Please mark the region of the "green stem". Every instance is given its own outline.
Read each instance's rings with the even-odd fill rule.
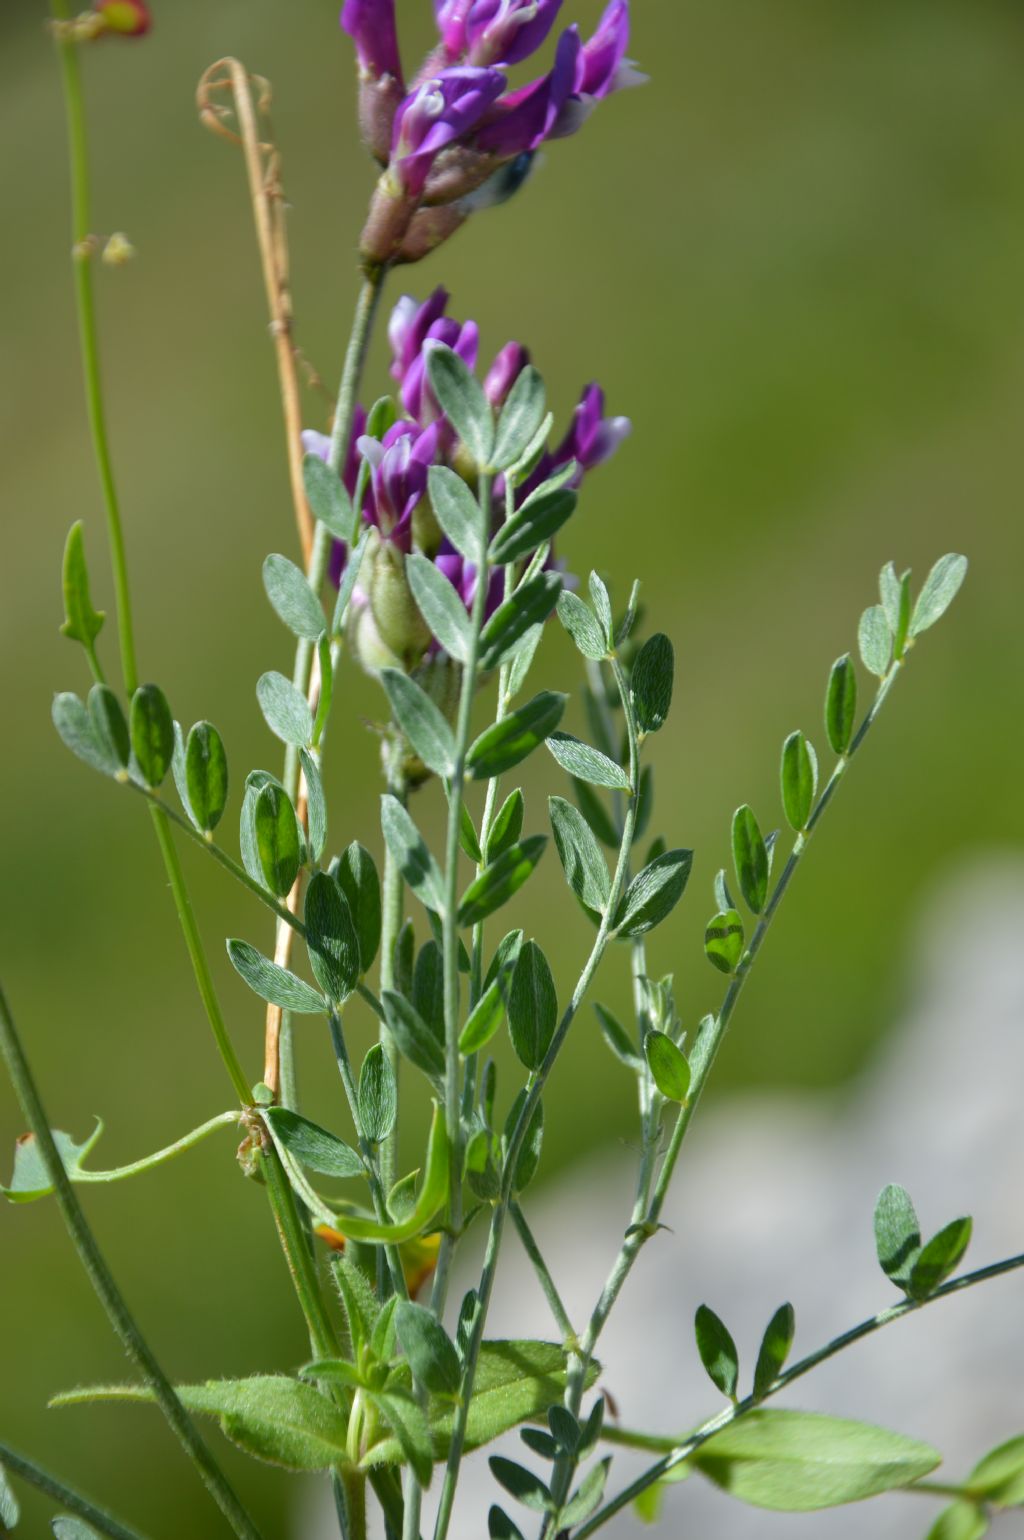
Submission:
[[[206,1136],[218,1128],[231,1124],[238,1126],[241,1115],[235,1111],[227,1111],[209,1120],[178,1140],[148,1156],[127,1165],[103,1171],[78,1169],[74,1181],[82,1183],[88,1182],[107,1183],[126,1179],[170,1160],[201,1142]]]
[[[177,853],[163,808],[151,805],[152,819],[168,876],[176,908],[198,987],[217,1046],[229,1076],[243,1106],[251,1102],[250,1084],[246,1077],[229,1036],[223,1016]]]
[[[510,1213],[528,1257],[536,1272],[556,1323],[565,1341],[575,1341],[575,1332],[559,1292],[518,1201],[513,1200],[510,1206]]]
[[[346,1540],[367,1540],[366,1509],[366,1474],[351,1467],[345,1467],[340,1477],[344,1495],[346,1522]]]
[[[989,1265],[945,1283],[924,1299],[906,1299],[860,1323],[781,1373],[760,1399],[749,1396],[711,1419],[682,1442],[672,1442],[664,1457],[651,1467],[574,1532],[574,1540],[585,1540],[648,1488],[685,1460],[710,1438],[814,1368],[852,1344],[874,1333],[883,1327],[941,1299],[993,1278],[1024,1267],[1024,1253]]]
[[[258,1157],[258,1168],[262,1171],[282,1248],[297,1297],[306,1320],[312,1350],[316,1358],[337,1357],[340,1351],[338,1336],[325,1306],[306,1227],[302,1223],[291,1186],[275,1147],[267,1133],[262,1151]]]
[[[382,923],[380,949],[380,985],[382,993],[394,989],[394,951],[403,920],[404,892],[402,876],[390,847],[386,843],[382,895]],[[399,734],[388,747],[386,762],[386,788],[404,808],[407,802],[407,789],[403,766],[403,744]],[[396,1179],[398,1164],[398,1116],[381,1149],[381,1170],[382,1178],[389,1191]],[[379,1039],[398,1088],[401,1067],[398,1048],[384,1022],[383,1012],[378,1003],[378,1015],[380,1020]]]
[[[59,33],[57,44],[66,110],[70,162],[74,282],[89,429],[106,511],[107,528],[115,589],[118,633],[125,690],[130,698],[138,682],[133,634],[132,615],[122,523],[113,472],[103,398],[92,278],[90,177],[85,119],[77,44]],[[53,0],[53,15],[66,22],[71,13],[67,0]]]
[[[81,1518],[110,1540],[145,1540],[138,1532],[129,1528],[85,1497],[49,1473],[26,1456],[0,1441],[0,1468],[22,1479],[56,1502],[65,1510]]]
[[[145,1380],[171,1428],[198,1471],[204,1483],[240,1540],[261,1540],[258,1532],[178,1397],[138,1327],[107,1266],[89,1226],[58,1151],[5,996],[0,987],[0,1048],[20,1105],[34,1137],[67,1230],[92,1285],[118,1337]]]

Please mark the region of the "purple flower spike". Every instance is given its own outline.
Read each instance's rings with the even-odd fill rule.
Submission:
[[[360,68],[374,79],[390,75],[400,81],[402,76],[394,8],[394,0],[345,0],[340,19],[341,28],[354,40]]]
[[[476,134],[476,145],[485,152],[505,160],[535,150],[551,133],[564,112],[577,88],[582,50],[578,29],[573,25],[560,36],[553,68],[549,74],[506,96],[500,104],[499,111]]]
[[[469,133],[504,90],[505,78],[498,70],[460,67],[446,70],[423,84],[402,103],[395,118],[393,134],[392,161],[403,190],[408,197],[417,199],[421,196],[435,159],[445,147]]]
[[[575,458],[583,471],[590,470],[610,458],[632,431],[631,420],[625,417],[604,418],[604,392],[595,382],[586,387],[574,412],[572,424],[568,433],[553,457],[555,465],[564,465]]]
[[[562,0],[475,0],[466,17],[465,31],[470,63],[479,65],[502,64],[511,65],[525,60],[542,46],[554,25]]]
[[[371,467],[371,496],[366,518],[378,528],[384,538],[406,553],[411,549],[412,516],[426,489],[428,468],[435,461],[438,439],[436,424],[421,432],[410,422],[398,422],[386,433],[383,441],[364,437],[359,440],[359,449]]]
[[[393,357],[391,372],[393,378],[402,381],[420,352],[433,324],[443,316],[450,296],[444,288],[439,286],[421,305],[413,296],[403,295],[394,306],[388,327],[388,335]]]

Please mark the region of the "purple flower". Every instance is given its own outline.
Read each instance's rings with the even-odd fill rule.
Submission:
[[[610,458],[633,429],[629,418],[621,417],[604,418],[604,392],[595,382],[585,388],[574,412],[571,426],[565,438],[553,456],[554,467],[564,465],[575,458],[583,472],[592,469]]]
[[[471,611],[475,599],[477,584],[477,568],[454,549],[450,542],[444,540],[434,560],[435,564],[456,590],[467,610]],[[485,607],[485,618],[489,618],[497,609],[503,600],[504,578],[501,569],[493,569],[488,577],[488,592]]]
[[[484,394],[494,410],[500,410],[517,378],[530,361],[529,352],[519,343],[511,340],[497,355],[484,381]]]
[[[393,123],[392,166],[404,193],[414,199],[420,199],[435,160],[441,151],[454,142],[465,139],[504,90],[505,78],[498,70],[457,67],[445,70],[425,82],[401,103]]]
[[[475,0],[435,0],[435,14],[439,32],[444,46],[452,60],[460,57],[466,52],[466,18],[473,5]]]
[[[396,305],[389,324],[389,337],[393,356],[391,375],[399,383],[402,403],[411,418],[421,423],[439,417],[440,410],[429,389],[426,373],[426,343],[436,340],[453,349],[471,370],[475,367],[478,347],[478,328],[475,322],[460,323],[444,315],[449,296],[443,288],[439,288],[421,305],[410,296],[403,296]]]
[[[393,0],[345,0],[340,19],[340,26],[354,41],[361,70],[375,78],[389,75],[401,81],[402,71],[398,43]]]
[[[364,513],[366,520],[376,526],[383,538],[405,553],[410,551],[413,512],[426,491],[428,470],[437,455],[438,430],[435,424],[421,432],[413,423],[403,421],[395,424],[380,441],[363,436],[358,441],[359,450],[371,467],[369,504]]]
[[[465,17],[465,39],[470,63],[483,66],[500,63],[510,65],[523,61],[539,49],[547,38],[555,22],[562,0],[475,0]]]
[[[558,43],[554,65],[550,73],[504,97],[475,137],[476,147],[498,159],[507,160],[526,152],[532,152],[552,133],[576,89],[582,51],[578,30],[574,25],[562,33]]]

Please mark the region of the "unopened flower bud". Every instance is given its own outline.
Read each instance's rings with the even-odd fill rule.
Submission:
[[[105,264],[112,266],[121,266],[133,259],[136,254],[135,248],[123,232],[115,232],[108,240],[102,252],[102,259]]]
[[[141,36],[147,33],[152,25],[152,19],[144,0],[94,0],[93,10],[100,17],[105,32],[128,36]]]
[[[370,609],[381,640],[400,660],[408,671],[419,662],[431,641],[431,633],[414,600],[406,577],[404,556],[391,542],[383,541],[373,554],[368,588]]]

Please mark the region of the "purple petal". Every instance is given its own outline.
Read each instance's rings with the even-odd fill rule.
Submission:
[[[422,85],[402,102],[395,118],[392,159],[405,192],[413,198],[421,195],[433,163],[440,151],[469,132],[503,92],[506,78],[497,70],[459,67],[445,70]]]
[[[578,87],[579,94],[601,99],[616,88],[616,78],[628,45],[630,25],[628,0],[610,0],[594,34],[583,47],[583,75]]]
[[[525,60],[542,46],[554,25],[563,0],[475,0],[468,14],[465,31],[471,63],[483,65],[498,63],[511,65]]]
[[[402,73],[394,10],[394,0],[345,0],[340,19],[341,28],[354,40],[360,67],[375,77],[389,75],[401,81]]]
[[[484,381],[484,393],[492,407],[497,409],[502,406],[513,384],[530,360],[527,350],[518,342],[510,341],[497,355]]]
[[[466,49],[466,17],[473,4],[473,0],[435,0],[435,13],[438,29],[445,47],[453,58],[462,55]]]
[[[449,297],[448,292],[440,285],[421,305],[411,296],[402,296],[396,304],[389,322],[388,333],[393,356],[391,372],[394,379],[401,380],[421,350],[430,328],[444,313]]]

